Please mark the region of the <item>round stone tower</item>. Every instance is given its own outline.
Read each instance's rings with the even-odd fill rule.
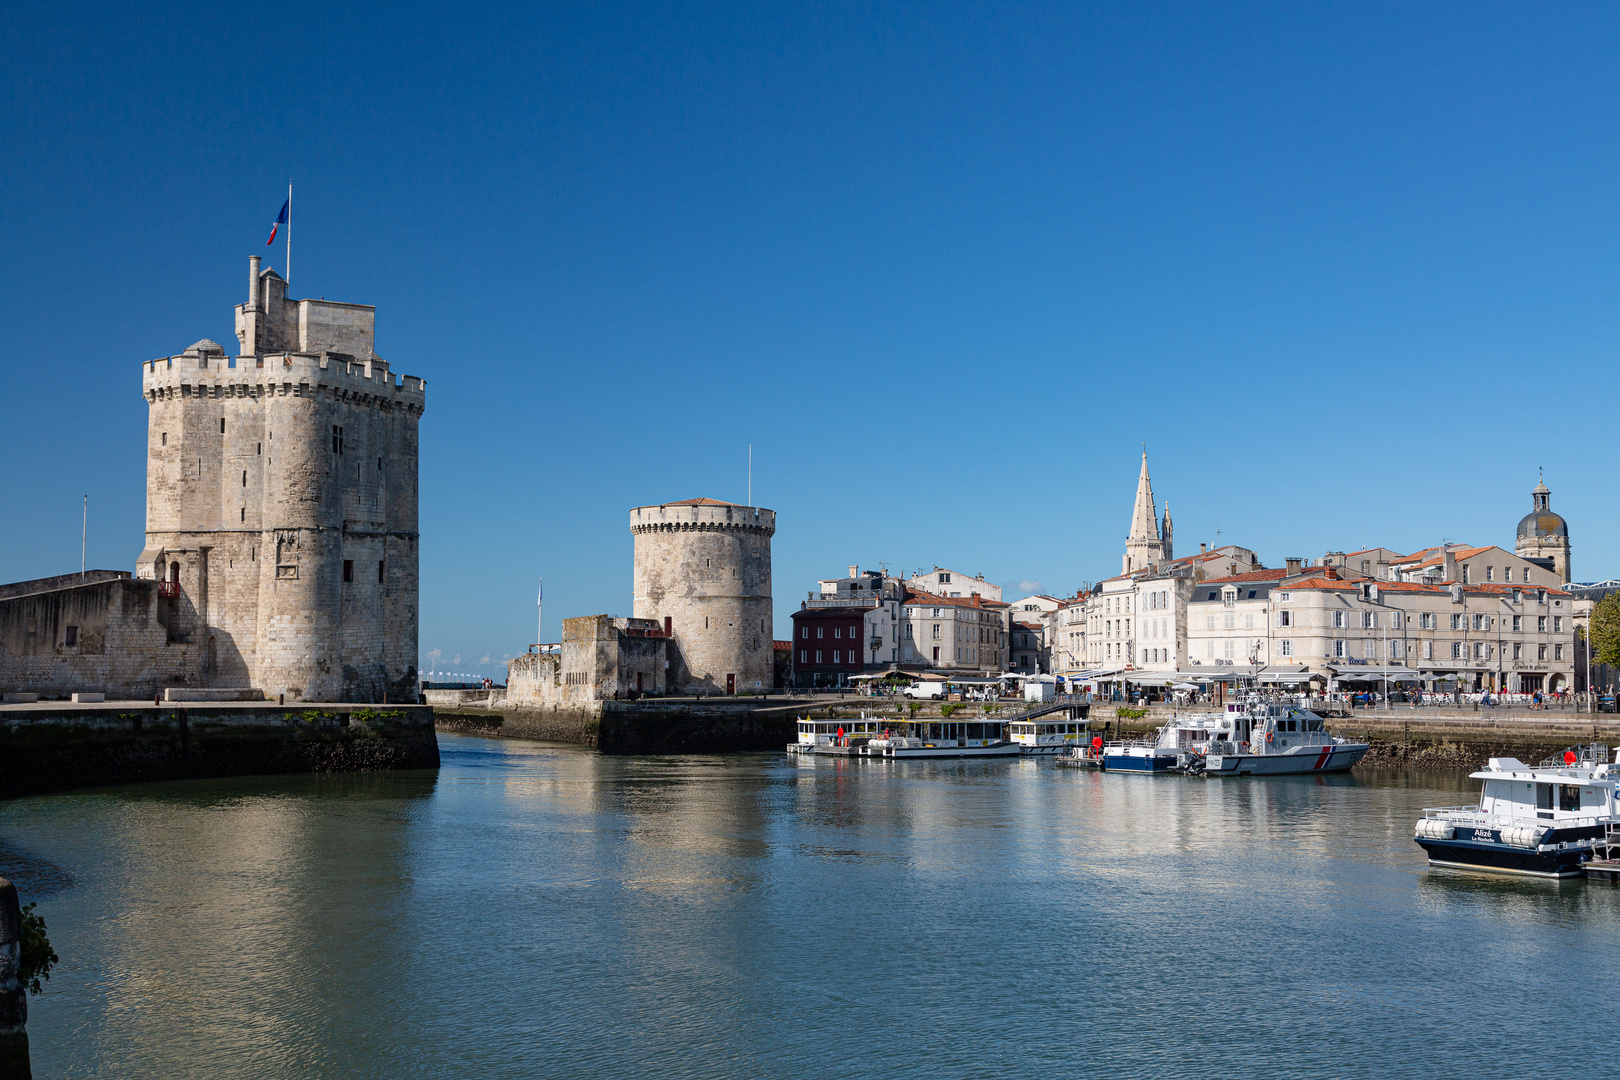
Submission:
[[[629,523],[635,539],[633,617],[664,622],[673,636],[668,684],[672,693],[752,693],[773,686],[771,544],[775,523],[774,511],[704,498],[633,508]]]
[[[1516,553],[1524,558],[1551,558],[1555,571],[1565,583],[1571,581],[1570,564],[1570,543],[1567,523],[1560,515],[1550,510],[1550,491],[1541,479],[1532,493],[1533,511],[1521,519],[1517,528]]]

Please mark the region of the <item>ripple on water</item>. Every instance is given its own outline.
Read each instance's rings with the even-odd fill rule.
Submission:
[[[1546,990],[1620,972],[1620,889],[1432,873],[1409,834],[1420,807],[1470,800],[1469,782],[1418,774],[1212,782],[1061,771],[1044,762],[876,762],[788,759],[780,755],[621,760],[559,746],[448,736],[437,774],[256,778],[136,787],[8,802],[0,819],[0,860],[41,900],[64,964],[32,1011],[37,1075],[208,1077],[709,1077],[1175,1075],[1515,1074],[1525,1046],[1546,1035]]]

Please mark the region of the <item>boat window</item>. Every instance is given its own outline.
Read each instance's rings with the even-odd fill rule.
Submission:
[[[1560,801],[1559,810],[1564,811],[1578,811],[1580,807],[1580,787],[1573,785],[1560,785]]]
[[[1536,788],[1536,804],[1538,810],[1551,810],[1553,806],[1552,784],[1537,783]]]

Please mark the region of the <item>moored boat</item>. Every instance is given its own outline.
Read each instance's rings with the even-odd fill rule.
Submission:
[[[1620,828],[1620,768],[1602,743],[1568,749],[1564,754],[1532,767],[1514,758],[1493,758],[1470,777],[1483,781],[1478,806],[1426,808],[1414,828],[1414,841],[1426,851],[1430,865],[1505,874],[1557,878],[1581,876],[1587,863],[1611,854],[1611,844]]]
[[[1155,740],[1112,741],[1104,745],[1101,755],[1101,767],[1103,771],[1165,773],[1173,771],[1178,766],[1178,755],[1175,751],[1161,748]]]
[[[1253,698],[1246,702],[1231,702],[1223,714],[1178,720],[1162,730],[1159,742],[1184,754],[1181,764],[1188,771],[1212,777],[1260,776],[1349,771],[1367,752],[1370,744],[1337,737],[1328,732],[1322,717],[1299,704]]]

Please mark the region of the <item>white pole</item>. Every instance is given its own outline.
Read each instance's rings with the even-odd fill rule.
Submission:
[[[541,577],[537,597],[537,648],[543,644],[543,579]]]
[[[751,508],[753,505],[751,491],[751,442],[748,446],[748,504]]]
[[[86,571],[87,522],[87,513],[88,497],[86,493],[84,500],[81,539],[81,579]]]
[[[293,225],[292,220],[293,216],[291,207],[292,197],[292,183],[289,179],[288,212],[288,225],[286,245],[286,256],[287,286],[290,290],[291,273],[290,268],[290,253],[292,229]]]

